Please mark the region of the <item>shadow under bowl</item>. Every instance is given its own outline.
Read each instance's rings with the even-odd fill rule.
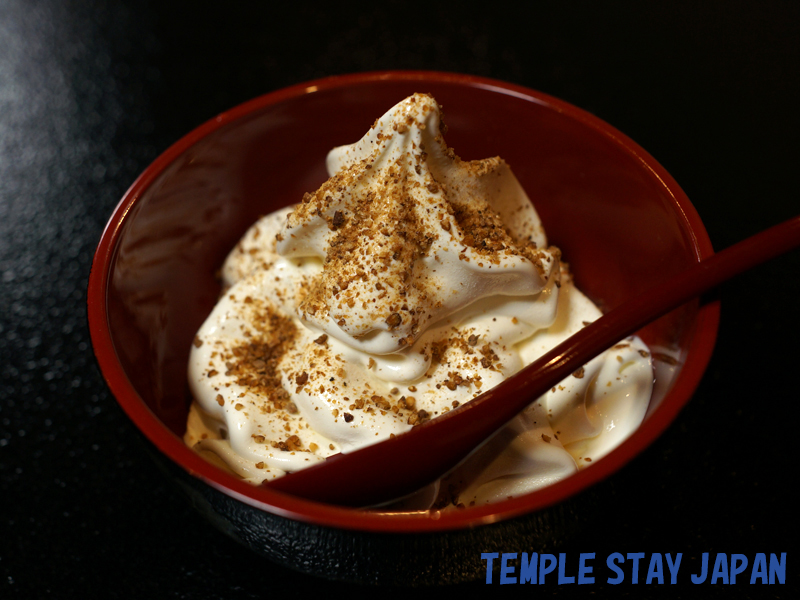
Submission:
[[[483,576],[487,565],[479,555],[516,546],[537,551],[579,527],[592,487],[643,451],[669,424],[693,394],[710,357],[718,326],[719,304],[691,302],[644,328],[639,334],[659,357],[656,389],[642,427],[612,453],[572,477],[540,491],[487,506],[443,513],[393,514],[348,509],[298,499],[269,489],[251,486],[201,459],[182,442],[190,399],[186,374],[189,351],[196,331],[215,305],[220,289],[215,273],[233,246],[257,217],[298,201],[326,179],[324,160],[329,148],[358,140],[378,116],[413,92],[430,92],[443,107],[448,145],[467,161],[497,155],[507,160],[540,214],[551,243],[561,248],[580,289],[605,311],[713,253],[704,227],[688,198],[664,169],[640,147],[606,123],[562,101],[516,85],[469,76],[432,72],[382,72],[333,77],[287,88],[247,102],[202,125],[177,142],[144,171],[117,206],[98,245],[89,282],[88,313],[95,355],[113,395],[147,440],[153,455],[212,523],[247,546],[281,564],[322,577],[365,583],[416,584],[461,582]]]

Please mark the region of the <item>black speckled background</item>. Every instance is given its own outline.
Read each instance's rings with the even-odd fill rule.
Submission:
[[[109,394],[94,363],[85,318],[85,291],[94,247],[114,206],[138,173],[166,147],[194,127],[233,105],[284,86],[325,75],[387,68],[448,70],[489,76],[538,89],[589,110],[635,139],[669,170],[695,204],[717,249],[799,213],[800,5],[790,2],[551,2],[546,6],[493,3],[476,12],[458,4],[378,2],[367,8],[278,8],[271,2],[107,2],[100,0],[0,0],[0,565],[0,598],[255,598],[341,592],[361,597],[376,591],[300,576],[256,557],[204,523],[150,461],[128,421]],[[684,552],[680,586],[552,586],[546,592],[557,597],[613,594],[622,597],[796,597],[799,572],[792,545],[798,534],[795,450],[797,434],[800,253],[795,252],[722,288],[722,321],[717,350],[695,398],[659,442],[598,490],[606,501],[605,517],[556,550],[576,559],[579,552]],[[693,586],[687,581],[702,553],[788,552],[787,586]],[[490,591],[503,595],[535,592],[497,585]],[[481,581],[448,592],[488,591]]]

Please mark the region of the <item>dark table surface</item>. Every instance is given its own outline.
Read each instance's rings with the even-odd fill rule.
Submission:
[[[94,248],[112,209],[139,172],[172,142],[224,109],[280,87],[331,74],[382,69],[430,69],[470,73],[510,81],[554,95],[590,111],[632,137],[666,167],[692,199],[718,249],[800,212],[797,178],[800,155],[800,5],[788,2],[550,3],[517,10],[496,2],[478,12],[465,6],[382,2],[362,10],[276,7],[267,2],[105,2],[101,0],[1,0],[0,5],[0,511],[0,598],[255,598],[317,591],[375,594],[370,590],[301,575],[263,561],[207,525],[154,466],[102,380],[94,361],[85,318],[86,284]],[[678,587],[613,588],[614,595],[638,597],[788,597],[798,574],[797,555],[788,550],[798,534],[793,450],[797,438],[800,253],[795,252],[723,287],[721,328],[715,354],[695,397],[663,437],[600,489],[611,501],[606,516],[563,546],[562,552],[680,552],[694,569],[702,553],[788,553],[786,586],[692,586],[685,571]],[[559,597],[607,593],[608,586],[553,586],[548,591]],[[503,586],[494,593],[520,593],[518,586]],[[481,591],[479,582],[461,587]]]

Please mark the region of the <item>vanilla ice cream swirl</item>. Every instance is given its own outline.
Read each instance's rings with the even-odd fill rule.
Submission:
[[[417,93],[391,108],[357,143],[333,149],[326,160],[331,178],[296,205],[259,219],[231,252],[222,269],[224,293],[197,334],[190,357],[189,382],[194,397],[184,440],[205,457],[255,484],[312,465],[335,453],[359,449],[405,431],[469,401],[515,373],[601,314],[575,286],[557,248],[549,247],[538,214],[507,164],[499,158],[463,162],[444,142],[440,108],[432,97]],[[593,361],[530,406],[487,445],[447,477],[397,507],[406,509],[488,502],[538,489],[573,473],[612,450],[641,423],[652,391],[653,373],[649,350],[633,337]]]

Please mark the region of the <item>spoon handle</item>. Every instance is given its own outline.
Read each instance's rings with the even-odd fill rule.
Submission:
[[[337,454],[318,465],[269,482],[268,487],[308,499],[350,506],[368,506],[403,496],[435,480],[453,467],[533,401],[594,357],[664,314],[739,274],[800,246],[800,217],[795,217],[753,236],[693,265],[684,271],[613,309],[560,344],[518,373],[469,403],[396,437],[348,454]]]

